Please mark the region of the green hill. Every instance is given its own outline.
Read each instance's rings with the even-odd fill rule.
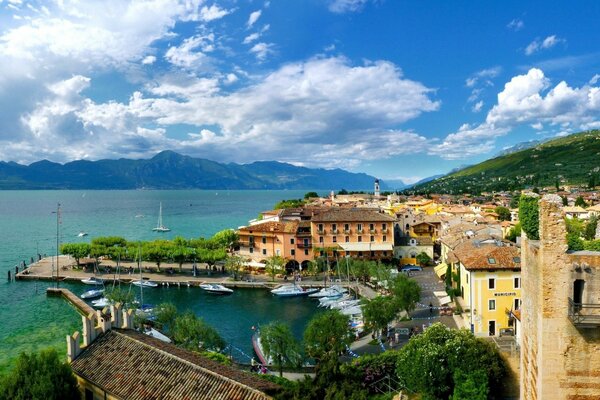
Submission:
[[[494,158],[426,183],[416,186],[412,189],[418,192],[445,193],[479,193],[485,191],[517,190],[528,187],[555,186],[557,182],[561,185],[567,184],[574,185],[600,185],[600,130],[595,130],[575,134],[545,142],[534,147]]]

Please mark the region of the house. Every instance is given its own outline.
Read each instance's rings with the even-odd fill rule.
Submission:
[[[585,209],[579,206],[566,206],[568,207],[564,207],[563,211],[565,215],[566,218],[573,219],[571,218],[587,219],[590,217],[589,212]]]
[[[394,249],[394,256],[400,259],[400,265],[413,264],[417,264],[416,258],[418,254],[423,253],[427,254],[432,259],[434,259],[434,244],[430,237],[415,238],[409,237],[401,237]]]
[[[264,400],[269,399],[280,390],[279,386],[232,367],[222,364],[133,330],[133,310],[121,311],[119,304],[111,307],[110,317],[99,311],[82,317],[83,323],[83,343],[80,343],[79,332],[67,337],[69,362],[85,400],[130,400],[155,399],[222,400],[231,399]]]

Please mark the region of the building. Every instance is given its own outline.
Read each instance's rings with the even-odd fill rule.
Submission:
[[[222,400],[231,399],[266,400],[279,391],[279,386],[232,367],[227,366],[136,331],[132,330],[133,310],[121,311],[119,305],[111,307],[111,317],[107,317],[99,311],[82,317],[83,323],[83,343],[79,343],[80,337],[78,332],[71,336],[67,336],[69,362],[85,400],[138,400],[155,399]]]
[[[545,195],[540,202],[539,241],[529,240],[524,234],[522,238],[522,253],[523,267],[522,280],[524,296],[521,317],[522,332],[520,380],[521,400],[552,400],[556,399],[587,400],[600,399],[600,252],[582,251],[568,252],[562,200],[558,195]]]
[[[446,262],[452,274],[453,287],[460,292],[459,300],[465,312],[466,321],[475,335],[480,336],[498,336],[501,329],[515,328],[514,319],[511,315],[512,311],[521,309],[521,298],[520,249],[510,243],[491,238],[482,240],[478,239],[472,239],[458,244],[447,257]]]
[[[376,259],[391,258],[393,254],[394,235],[393,231],[394,217],[372,210],[359,208],[345,209],[337,209],[333,208],[317,214],[312,218],[311,223],[312,242],[316,257],[330,256],[334,258],[338,256],[347,256],[355,258]]]

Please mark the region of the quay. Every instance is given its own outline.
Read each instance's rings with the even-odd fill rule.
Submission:
[[[91,313],[95,315],[96,311],[84,301],[77,296],[73,294],[70,290],[62,288],[47,288],[47,296],[59,296],[64,298],[76,308],[82,315],[87,316]]]
[[[161,272],[157,272],[156,263],[142,262],[142,279],[149,279],[162,286],[173,287],[199,286],[206,283],[216,283],[232,288],[253,288],[272,289],[284,284],[293,283],[277,276],[274,281],[267,274],[252,272],[242,272],[241,275],[245,277],[236,281],[221,272],[211,271],[203,264],[199,265],[197,276],[192,275],[192,264],[184,264],[179,273],[179,264],[161,263]],[[82,267],[77,267],[75,260],[68,256],[59,256],[58,263],[59,269],[57,278],[55,269],[56,257],[47,257],[29,265],[15,276],[15,280],[38,280],[68,282],[79,282],[83,279],[94,277],[100,278],[107,283],[117,282],[130,283],[140,279],[139,270],[136,263],[130,262],[124,262],[120,264],[121,273],[117,274],[117,264],[110,260],[102,260],[97,269],[99,273],[88,271]],[[356,292],[360,296],[371,299],[378,295],[374,290],[361,284],[344,282],[326,282],[309,277],[298,283],[304,287],[312,287],[321,288],[333,284],[340,285]]]

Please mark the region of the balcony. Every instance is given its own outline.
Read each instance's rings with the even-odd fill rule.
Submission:
[[[570,297],[568,300],[569,304],[568,313],[568,317],[575,327],[580,328],[596,328],[600,327],[600,304],[575,303]]]
[[[300,249],[307,249],[312,248],[312,243],[308,242],[310,243],[298,243],[297,246]]]

